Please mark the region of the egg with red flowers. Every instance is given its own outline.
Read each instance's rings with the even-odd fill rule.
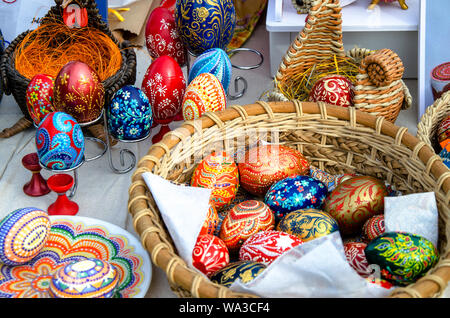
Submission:
[[[259,232],[253,235],[244,242],[239,251],[239,259],[258,262],[268,265],[281,255],[290,250],[290,249],[303,243],[301,239],[287,233],[273,230]]]
[[[187,59],[186,56],[186,49],[179,35],[175,22],[174,13],[164,6],[160,6],[152,10],[146,23],[145,32],[146,47],[151,57],[155,59],[162,56],[169,56],[175,59],[177,63],[181,66],[185,65]]]
[[[351,267],[362,277],[368,277],[371,273],[371,269],[366,257],[364,251],[367,246],[367,244],[360,242],[349,242],[344,244],[344,250],[346,258]]]
[[[150,102],[155,123],[160,124],[169,124],[180,111],[182,106],[182,103],[186,88],[186,83],[183,72],[181,68],[174,58],[166,55],[157,58],[150,64],[143,78],[141,88],[148,98]]]
[[[208,73],[202,73],[193,79],[187,87],[185,93],[182,104],[182,112],[184,120],[193,120],[201,117],[204,113],[224,110],[226,107],[226,95],[223,87],[219,79],[215,75]]]
[[[353,89],[353,85],[350,80],[346,77],[341,75],[328,75],[317,80],[311,89],[309,97],[309,101],[314,102],[324,102],[333,105],[348,107],[353,105],[353,100],[354,94]]]
[[[192,257],[193,266],[204,274],[208,276],[219,270],[229,264],[230,259],[229,254],[227,247],[221,239],[216,236],[209,234],[204,234],[198,236],[196,243],[193,250]]]
[[[53,102],[53,97],[54,79],[50,75],[42,74],[36,74],[30,81],[27,87],[26,94],[26,103],[28,112],[36,127],[46,115],[50,112],[54,111]]]
[[[78,123],[84,123],[91,122],[97,119],[101,116],[104,107],[105,99],[105,89],[97,74],[90,66],[83,62],[77,61],[71,61],[62,67],[55,79],[54,92],[54,107],[55,111],[59,111],[67,113],[76,119]]]

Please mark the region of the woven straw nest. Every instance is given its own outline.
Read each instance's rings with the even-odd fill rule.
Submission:
[[[437,131],[441,122],[448,116],[450,115],[450,91],[445,93],[430,106],[426,110],[422,116],[418,124],[417,137],[424,142],[438,153],[441,151],[441,147],[438,142],[437,137]]]
[[[345,53],[342,38],[342,23],[340,2],[336,0],[313,0],[305,26],[299,33],[296,38],[291,44],[281,62],[275,77],[275,88],[268,95],[268,101],[286,101],[291,100],[279,89],[289,82],[290,78],[303,73],[314,65],[329,60],[334,56],[349,58],[360,67],[354,83],[354,107],[359,110],[371,113],[377,116],[382,116],[394,123],[402,109],[408,109],[412,103],[412,98],[408,89],[402,79],[404,69],[402,61],[396,53],[389,49],[385,49],[374,51],[369,49],[355,48]]]
[[[211,151],[218,142],[224,151],[234,146],[243,147],[249,146],[246,131],[254,129],[271,136],[270,131],[278,130],[278,143],[297,149],[307,157],[313,166],[333,174],[356,173],[373,176],[390,183],[405,194],[435,191],[439,213],[439,249],[441,253],[441,260],[427,275],[408,287],[397,289],[393,297],[429,297],[441,295],[450,279],[450,255],[448,242],[450,237],[450,171],[429,146],[407,132],[406,128],[396,126],[383,117],[377,117],[353,108],[346,108],[318,103],[288,102],[260,102],[244,106],[234,105],[223,111],[205,114],[199,121],[186,122],[179,128],[165,135],[161,142],[152,145],[147,154],[141,158],[133,175],[129,193],[128,209],[133,218],[134,227],[143,245],[150,253],[153,263],[165,271],[171,287],[179,297],[221,298],[226,297],[254,297],[254,295],[236,293],[223,286],[213,283],[189,267],[177,253],[176,249],[161,217],[160,212],[141,175],[147,171],[177,183],[188,182],[196,165],[195,159],[207,149]]]
[[[86,8],[88,15],[88,27],[92,27],[101,31],[111,38],[121,51],[122,59],[122,63],[120,69],[112,76],[104,80],[102,83],[105,89],[105,104],[107,104],[117,90],[126,85],[135,83],[136,77],[136,53],[127,42],[120,43],[111,32],[107,24],[103,21],[96,4],[95,0],[75,0],[71,1],[63,0],[55,0],[55,6],[52,6],[44,18],[42,23],[45,23],[46,18],[51,18],[46,21],[63,21],[63,6],[73,2],[77,4],[82,8]],[[2,80],[2,87],[6,95],[13,95],[24,116],[11,128],[7,128],[0,133],[0,137],[9,137],[31,126],[32,121],[27,109],[26,100],[26,90],[30,80],[21,75],[16,69],[14,63],[15,50],[21,42],[31,30],[28,30],[17,36],[5,50],[1,58],[0,67],[0,72]]]

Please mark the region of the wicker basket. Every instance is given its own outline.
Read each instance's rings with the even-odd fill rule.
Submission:
[[[117,45],[121,51],[122,59],[122,65],[115,75],[108,78],[102,82],[105,89],[105,105],[109,102],[115,92],[125,85],[130,84],[134,84],[136,79],[136,53],[127,42],[120,43],[113,35],[105,22],[104,23],[94,0],[73,0],[81,7],[86,8],[88,13],[88,26],[99,29],[111,38]],[[23,114],[25,119],[30,122],[29,126],[31,126],[32,121],[27,109],[26,100],[26,90],[30,80],[21,75],[16,69],[14,64],[15,58],[15,50],[24,38],[32,30],[28,30],[18,35],[6,49],[1,59],[0,69],[2,80],[3,88],[6,95],[13,95]],[[56,5],[50,8],[45,17],[50,17],[54,20],[63,21],[63,0],[55,0]],[[45,18],[42,23],[45,23]]]
[[[275,87],[268,95],[268,101],[286,101],[290,100],[281,91],[279,87],[285,85],[293,75],[302,74],[315,64],[328,60],[335,55],[337,57],[350,57],[359,68],[354,85],[354,107],[359,110],[371,113],[378,116],[382,116],[394,123],[398,116],[400,110],[409,108],[413,101],[408,89],[402,79],[404,68],[401,60],[396,53],[388,49],[373,51],[369,49],[354,48],[345,53],[342,40],[342,29],[341,8],[338,0],[313,0],[305,26],[291,44],[282,60],[275,78]]]
[[[434,149],[436,153],[440,153],[441,147],[437,140],[437,131],[440,124],[450,113],[450,91],[445,93],[430,106],[426,110],[422,116],[418,124],[417,137],[424,142],[429,146]]]
[[[220,142],[225,151],[240,141],[242,146],[248,146],[249,139],[243,138],[247,129],[257,129],[262,132],[278,129],[280,143],[299,150],[318,168],[334,174],[355,172],[376,177],[388,182],[404,193],[411,193],[435,191],[440,217],[439,222],[441,259],[431,272],[412,285],[397,290],[395,297],[419,296],[426,297],[441,295],[450,279],[450,253],[448,244],[450,236],[450,172],[439,157],[425,143],[408,133],[406,128],[396,126],[382,117],[378,117],[353,109],[317,103],[295,101],[291,102],[260,102],[245,106],[231,106],[225,111],[205,114],[199,121],[183,123],[181,127],[165,135],[161,142],[153,145],[145,156],[141,158],[133,175],[129,193],[128,209],[133,218],[133,225],[143,245],[151,255],[153,263],[165,271],[171,287],[179,297],[250,297],[254,295],[238,294],[225,287],[213,283],[187,266],[177,253],[170,236],[163,222],[157,206],[142,177],[143,173],[150,172],[175,182],[183,183],[189,180],[195,166],[194,157]]]

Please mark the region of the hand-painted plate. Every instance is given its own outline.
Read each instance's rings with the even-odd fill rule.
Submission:
[[[51,277],[57,269],[71,262],[92,257],[107,261],[116,266],[121,276],[114,298],[143,298],[150,286],[152,271],[151,263],[147,252],[142,246],[138,239],[124,229],[101,220],[86,217],[72,216],[61,217],[49,216],[52,223],[50,234],[47,243],[38,255],[24,265],[16,266],[9,266],[0,264],[0,298],[50,298],[48,291]]]

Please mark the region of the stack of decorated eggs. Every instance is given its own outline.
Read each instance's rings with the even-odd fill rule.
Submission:
[[[227,153],[212,153],[202,160],[194,170],[190,185],[212,189],[210,208],[193,253],[193,265],[215,282],[229,287],[237,279],[247,282],[263,272],[274,260],[294,247],[338,231],[343,239],[345,252],[349,264],[358,274],[369,282],[388,288],[394,285],[407,285],[418,279],[436,264],[439,256],[435,246],[425,238],[411,233],[385,232],[384,223],[384,198],[392,194],[384,182],[370,176],[350,175],[332,175],[313,166],[299,151],[285,146],[269,144],[248,149],[242,161],[237,164]],[[373,278],[373,264],[380,267],[381,278]]]

